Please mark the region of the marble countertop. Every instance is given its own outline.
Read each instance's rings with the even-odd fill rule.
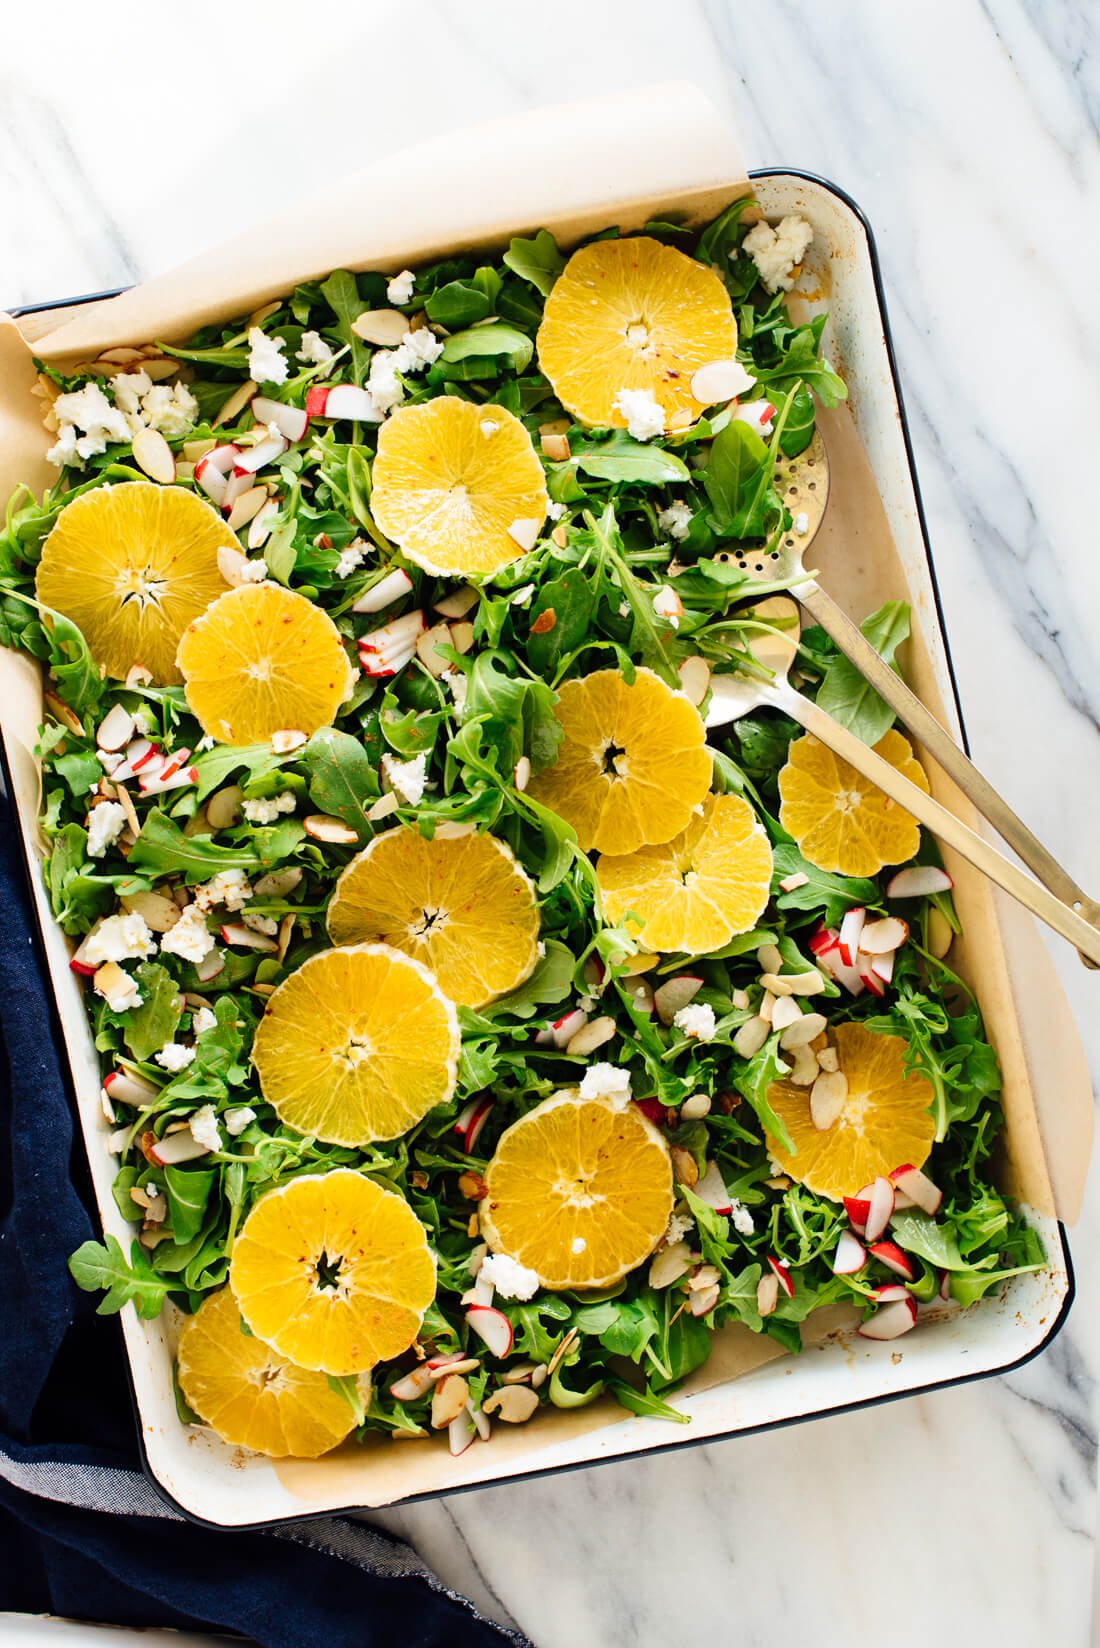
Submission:
[[[375,155],[483,116],[679,76],[695,80],[736,125],[749,165],[792,165],[834,178],[864,206],[877,235],[929,526],[970,738],[978,761],[1085,886],[1100,887],[1096,821],[1100,689],[1100,570],[1091,475],[1100,423],[1095,387],[1100,335],[1094,298],[1100,214],[1100,69],[1095,21],[1083,0],[929,0],[903,8],[859,0],[750,6],[730,0],[557,0],[549,8],[498,0],[433,0],[414,9],[386,0],[317,0],[306,15],[286,0],[267,0],[246,42],[233,35],[230,74],[196,72],[173,11],[123,0],[107,29],[91,10],[58,0],[44,50],[41,15],[23,6],[7,18],[0,72],[0,213],[17,231],[0,239],[0,307],[111,287],[157,272],[265,216],[274,204]],[[994,1638],[1005,1648],[1028,1648],[1039,1638],[1085,1648],[1094,1614],[1099,1329],[1091,1311],[1100,1285],[1100,1189],[1096,1176],[1072,1244],[1080,1291],[1067,1328],[1042,1358],[1007,1377],[789,1430],[411,1507],[378,1519],[407,1536],[446,1581],[545,1648],[648,1648],[659,1643],[842,1641],[879,1620],[897,1645]],[[1054,939],[1053,956],[1100,1072],[1099,983]],[[225,7],[191,0],[190,41],[224,36]]]

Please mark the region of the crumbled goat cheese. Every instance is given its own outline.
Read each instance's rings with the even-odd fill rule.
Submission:
[[[269,570],[265,559],[261,557],[254,560],[245,560],[239,567],[238,575],[242,583],[260,583],[267,578]]]
[[[588,1067],[580,1085],[580,1096],[585,1099],[604,1098],[610,1100],[614,1109],[625,1109],[631,1098],[631,1080],[629,1071],[605,1062],[598,1062]]]
[[[177,955],[182,959],[197,964],[204,960],[215,947],[214,936],[206,929],[204,909],[196,902],[187,906],[171,929],[161,937],[160,952]]]
[[[743,1236],[751,1236],[755,1230],[754,1220],[750,1211],[735,1197],[731,1202],[730,1218],[736,1231]]]
[[[171,1073],[177,1073],[188,1066],[195,1059],[196,1049],[170,1041],[154,1055],[155,1062]]]
[[[451,693],[457,714],[457,718],[461,719],[465,705],[468,688],[468,680],[465,674],[457,669],[445,672],[444,678]]]
[[[273,797],[256,798],[245,800],[242,804],[243,814],[250,822],[261,825],[269,824],[277,820],[280,815],[294,812],[296,805],[296,797],[293,792],[287,791]]]
[[[197,1036],[216,1027],[218,1021],[215,1013],[208,1006],[202,1006],[193,1012],[191,1022],[193,1034]]]
[[[108,801],[93,808],[89,817],[87,843],[89,857],[96,858],[102,857],[118,840],[126,824],[126,813],[120,804]]]
[[[651,391],[642,389],[634,390],[624,388],[619,391],[614,403],[627,422],[628,433],[636,440],[645,441],[665,432],[666,426],[665,411],[656,400]]]
[[[296,354],[296,359],[306,364],[324,364],[333,358],[333,350],[317,331],[312,330],[303,332],[300,342],[300,346]]]
[[[124,412],[110,402],[98,383],[90,383],[80,390],[58,396],[52,409],[59,425],[57,442],[47,455],[54,464],[82,464],[87,458],[105,452],[108,442],[125,443],[132,439],[131,426]]]
[[[144,421],[169,439],[182,436],[192,429],[199,416],[199,403],[185,385],[177,381],[174,385],[156,384],[143,397],[141,411]]]
[[[105,999],[112,1011],[121,1012],[142,1006],[143,998],[136,982],[131,976],[118,969],[117,976],[105,981],[98,972],[94,981],[95,991]]]
[[[417,805],[422,800],[426,783],[426,757],[424,753],[404,762],[388,754],[382,756],[383,771],[391,787],[403,801],[410,805]]]
[[[806,535],[809,528],[808,514],[805,512],[800,512],[794,518],[794,529],[797,535]]]
[[[380,419],[390,410],[404,399],[404,389],[397,374],[395,350],[377,350],[372,358],[366,387]]]
[[[195,904],[204,914],[217,905],[224,904],[230,912],[238,911],[252,895],[252,889],[243,871],[235,868],[220,872],[210,880],[195,887],[193,893]]]
[[[538,1290],[540,1284],[536,1272],[504,1254],[489,1254],[484,1259],[478,1273],[478,1281],[491,1282],[496,1292],[506,1299],[529,1300]]]
[[[694,1221],[690,1216],[673,1213],[670,1217],[664,1239],[666,1246],[672,1246],[684,1239],[694,1229]]]
[[[407,374],[422,370],[441,356],[443,352],[443,343],[427,326],[414,331],[407,332],[395,351],[393,365],[397,371]],[[482,434],[486,433],[486,422],[481,423]],[[493,425],[489,433],[499,425]]]
[[[790,291],[795,283],[795,273],[813,239],[813,230],[803,218],[792,215],[784,217],[775,229],[762,219],[745,237],[742,246],[751,256],[768,291],[774,293],[780,290]]]
[[[335,576],[342,579],[349,577],[362,563],[365,557],[366,547],[360,540],[355,540],[346,547],[340,554],[334,570]]]
[[[386,292],[387,300],[392,304],[401,306],[410,302],[413,293],[415,282],[415,277],[412,271],[406,269],[390,279],[387,285]]]
[[[195,1141],[213,1151],[219,1151],[222,1147],[221,1135],[212,1105],[207,1104],[195,1112],[189,1120],[189,1128]]]
[[[554,521],[559,521],[565,517],[568,513],[568,508],[565,504],[551,500],[548,504],[546,513],[549,518]]]
[[[248,365],[250,377],[257,383],[281,384],[286,381],[289,369],[285,354],[285,341],[279,338],[270,338],[257,326],[248,331],[249,356]]]
[[[84,957],[89,964],[96,965],[110,961],[117,962],[130,959],[144,959],[155,952],[155,940],[143,917],[136,913],[120,913],[105,919],[84,943]]]
[[[659,528],[668,533],[671,538],[681,540],[687,536],[693,516],[692,508],[682,501],[674,501],[671,505],[659,512],[657,519]]]
[[[211,750],[215,747],[215,740],[212,735],[204,734],[195,746],[195,752],[200,753]]]
[[[541,939],[537,941],[537,953],[540,958],[545,958],[547,952],[545,942]]]
[[[153,389],[153,381],[145,370],[120,374],[110,380],[116,406],[129,416],[134,416],[140,418],[142,397]]]
[[[673,1024],[682,1030],[688,1038],[708,1043],[714,1037],[716,1026],[716,1016],[713,1008],[706,1004],[689,1003],[675,1014]]]
[[[242,1106],[224,1112],[222,1118],[226,1131],[231,1137],[238,1137],[256,1117],[256,1113],[254,1109],[248,1106]]]

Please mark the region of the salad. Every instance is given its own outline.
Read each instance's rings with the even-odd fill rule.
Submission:
[[[12,499],[0,545],[0,639],[43,660],[47,686],[40,742],[48,897],[86,987],[118,1207],[134,1236],[85,1244],[70,1261],[76,1283],[148,1318],[178,1307],[180,1420],[269,1455],[317,1456],[347,1438],[446,1439],[456,1455],[501,1424],[611,1396],[629,1412],[688,1422],[671,1397],[733,1323],[798,1352],[803,1321],[825,1305],[855,1306],[867,1338],[898,1339],[928,1306],[965,1305],[1044,1259],[1039,1240],[992,1182],[1001,1078],[975,1002],[946,959],[959,924],[934,840],[844,763],[771,708],[709,733],[704,720],[713,675],[763,669],[753,652],[776,590],[743,562],[806,524],[784,506],[776,466],[810,446],[817,409],[846,395],[821,349],[824,316],[796,324],[786,305],[813,233],[798,217],[747,226],[743,199],[700,232],[669,221],[597,236],[567,256],[545,229],[486,262],[471,254],[392,274],[338,272],[177,346],[157,340],[38,377],[58,485]],[[924,773],[889,711],[816,627],[799,638],[798,685],[916,782]],[[897,601],[866,617],[865,631],[890,659],[908,633],[908,609]]]

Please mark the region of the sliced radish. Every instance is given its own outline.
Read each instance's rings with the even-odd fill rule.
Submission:
[[[871,1244],[870,1251],[874,1257],[886,1266],[909,1281],[916,1280],[916,1269],[908,1256],[894,1241],[882,1240]]]
[[[157,1165],[164,1166],[180,1164],[209,1154],[209,1147],[195,1139],[188,1128],[151,1142],[146,1155]]]
[[[909,931],[908,924],[896,917],[888,917],[869,923],[865,923],[860,934],[859,950],[862,955],[876,956],[897,950],[908,939]]]
[[[894,1188],[889,1179],[880,1176],[875,1179],[865,1192],[860,1192],[861,1200],[866,1194],[869,1204],[869,1209],[865,1225],[865,1234],[869,1244],[877,1242],[886,1229],[895,1204]]]
[[[368,391],[353,385],[337,385],[324,389],[312,389],[307,392],[306,409],[309,416],[330,419],[351,419],[376,423],[381,421],[381,415],[372,396]]]
[[[654,1004],[660,1022],[666,1026],[671,1026],[677,1012],[690,1003],[703,985],[703,979],[692,975],[684,974],[672,977],[654,991],[653,996]]]
[[[381,611],[413,590],[412,580],[403,569],[397,568],[391,571],[358,598],[351,610],[357,613],[373,613]]]
[[[289,443],[286,437],[280,433],[276,433],[243,450],[235,462],[233,473],[235,477],[251,476],[280,457],[287,450]]]
[[[137,1107],[142,1107],[155,1098],[159,1090],[156,1086],[139,1077],[135,1077],[121,1070],[113,1070],[104,1077],[103,1085],[112,1101],[122,1102]]]
[[[780,1286],[789,1299],[794,1297],[794,1284],[788,1266],[783,1262],[768,1254],[767,1261]]]
[[[862,1244],[849,1232],[842,1232],[833,1258],[832,1267],[834,1274],[842,1275],[855,1274],[867,1263],[867,1254]]]
[[[860,1235],[865,1235],[867,1221],[870,1211],[870,1199],[861,1194],[857,1197],[843,1197],[843,1203],[852,1228]]]
[[[224,507],[226,499],[227,481],[241,450],[234,444],[224,444],[215,447],[196,462],[193,475],[196,485],[219,507]]]
[[[254,483],[252,473],[244,468],[234,470],[232,474],[227,478],[221,506],[223,513],[229,515],[238,499],[251,489]]]
[[[469,1328],[485,1343],[491,1354],[499,1358],[506,1357],[512,1347],[513,1335],[511,1323],[506,1315],[494,1307],[476,1304],[470,1306],[466,1313],[466,1321]]]
[[[950,1302],[952,1296],[950,1291],[951,1273],[945,1270],[942,1274],[938,1291],[939,1298],[944,1302]]]
[[[845,966],[851,968],[857,966],[857,957],[861,935],[866,919],[866,909],[858,906],[850,909],[845,913],[840,928],[838,942],[841,960]]]
[[[423,611],[415,609],[361,636],[357,644],[360,650],[385,654],[414,642],[427,627]]]
[[[113,770],[112,779],[116,782],[122,782],[133,778],[156,762],[155,771],[164,760],[160,749],[147,738],[138,738],[130,742],[126,747],[124,753],[124,761]]]
[[[242,924],[232,923],[221,926],[221,935],[225,944],[270,953],[276,953],[278,949],[277,940],[267,935],[258,933]]]
[[[486,1096],[481,1096],[469,1102],[456,1119],[453,1130],[460,1135],[466,1152],[471,1153],[493,1107],[493,1100]]]
[[[886,983],[871,967],[869,959],[865,960],[861,956],[858,971],[858,976],[863,986],[878,998],[883,998],[886,993]]]
[[[147,778],[142,778],[139,783],[140,794],[145,797],[197,784],[199,774],[196,767],[190,765],[166,777],[164,773],[159,773]]]
[[[411,645],[407,648],[387,655],[360,650],[360,665],[365,675],[374,678],[392,678],[408,665],[416,654],[415,646]]]
[[[732,1199],[717,1164],[712,1160],[707,1165],[705,1172],[693,1188],[693,1193],[720,1214],[729,1215],[732,1211]]]
[[[486,1442],[490,1440],[492,1432],[491,1422],[481,1409],[470,1404],[468,1410],[475,1426],[479,1440]]]
[[[945,870],[935,866],[911,866],[897,872],[886,885],[886,893],[889,898],[923,897],[950,891],[955,883]]]
[[[551,1031],[555,1047],[562,1050],[587,1021],[587,1014],[578,1008],[570,1010],[552,1024]]]
[[[822,925],[811,937],[808,942],[808,947],[815,956],[820,957],[839,946],[839,933]]]
[[[405,1403],[415,1401],[427,1393],[433,1383],[430,1363],[423,1363],[391,1384],[389,1388],[390,1394],[395,1400]]]
[[[875,1287],[873,1291],[877,1302],[882,1305],[907,1301],[911,1298],[905,1286],[900,1283],[894,1284],[881,1284]]]
[[[911,1298],[881,1306],[870,1319],[860,1325],[858,1332],[862,1337],[882,1341],[895,1339],[912,1329],[916,1322],[917,1310],[915,1302]]]
[[[818,966],[835,982],[839,984],[854,997],[861,995],[866,987],[865,981],[857,969],[846,965],[841,958],[839,942],[835,948],[817,956]]]
[[[886,984],[890,983],[893,977],[895,953],[889,952],[882,955],[874,955],[870,961],[869,973]]]
[[[471,1446],[478,1433],[473,1424],[471,1410],[468,1403],[463,1409],[447,1426],[449,1451],[452,1457],[459,1457]]]
[[[277,427],[288,442],[295,442],[301,439],[305,433],[309,421],[307,412],[303,409],[256,395],[251,402],[251,409],[256,422]]]
[[[464,1301],[471,1305],[484,1306],[492,1306],[495,1292],[495,1285],[487,1276],[483,1276],[479,1271],[474,1283],[472,1294],[468,1299],[464,1296]]]
[[[911,1199],[913,1203],[931,1216],[935,1216],[941,1206],[943,1198],[942,1191],[920,1170],[906,1164],[893,1171],[890,1176],[896,1189],[902,1192]]]

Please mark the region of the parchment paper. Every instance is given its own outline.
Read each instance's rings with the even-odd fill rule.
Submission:
[[[42,428],[29,337],[40,357],[56,362],[89,359],[105,347],[159,340],[182,341],[200,324],[240,315],[302,281],[341,267],[392,271],[461,249],[497,245],[514,234],[548,226],[563,244],[612,223],[629,230],[665,210],[702,222],[750,187],[728,129],[695,86],[674,84],[477,127],[394,155],[242,236],[116,299],[26,320],[26,338],[12,321],[0,318],[0,499],[22,481],[39,489],[54,477],[43,456],[52,439]],[[951,959],[965,974],[967,947],[983,955],[980,999],[1005,1069],[1009,1155],[1014,1187],[1037,1209],[1075,1217],[1091,1145],[1092,1103],[1083,1058],[1060,990],[1027,916],[1014,909],[1003,930],[1025,988],[1014,999],[996,903],[983,878],[955,862],[958,897],[969,935]],[[527,1428],[497,1427],[493,1447],[441,1462],[438,1449],[407,1444],[277,1466],[280,1480],[307,1501],[381,1503],[410,1494],[498,1473],[507,1457],[523,1455],[533,1469],[558,1440],[608,1427],[622,1411],[604,1402]],[[826,523],[810,557],[832,594],[856,616],[908,590],[873,476],[849,413],[842,409],[821,419],[833,473]],[[720,1338],[711,1361],[689,1388],[701,1389],[751,1371],[779,1353],[774,1344],[734,1328]],[[944,714],[928,652],[918,633],[910,647],[909,676],[937,714]],[[26,698],[27,661],[0,651],[0,714],[8,684]],[[933,769],[933,790],[971,822],[968,808]],[[811,1342],[838,1330],[833,1316],[807,1325]]]

